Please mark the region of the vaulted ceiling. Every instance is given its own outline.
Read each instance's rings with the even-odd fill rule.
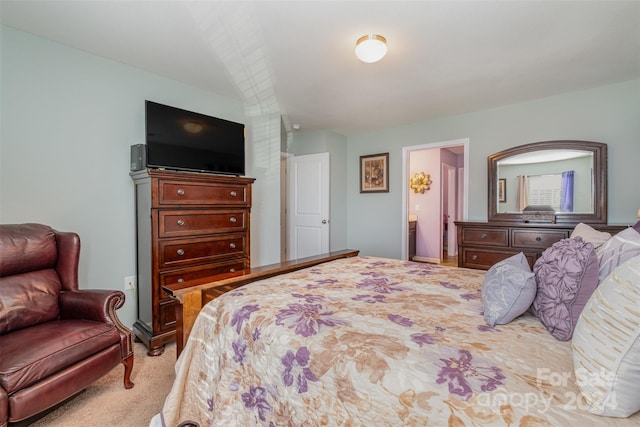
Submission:
[[[640,1],[232,1],[115,1],[1,0],[0,23],[247,103],[247,114],[281,113],[288,128],[297,123],[303,130],[326,129],[347,135],[433,118],[490,108],[640,77]],[[382,34],[388,41],[389,53],[380,63],[364,64],[354,57],[355,41],[367,33]]]

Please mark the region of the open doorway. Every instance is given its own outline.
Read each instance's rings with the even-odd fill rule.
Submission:
[[[450,260],[457,265],[456,252],[457,254],[456,231],[454,221],[466,219],[468,210],[467,203],[468,173],[467,173],[469,139],[462,139],[405,147],[403,149],[403,198],[402,227],[403,233],[402,258],[408,260],[408,219],[416,220],[416,250],[414,260],[441,264]],[[411,177],[420,172],[430,175],[432,182],[429,190],[417,193],[410,188],[409,182]]]

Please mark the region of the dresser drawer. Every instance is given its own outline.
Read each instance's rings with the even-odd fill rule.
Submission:
[[[462,244],[479,244],[489,246],[509,246],[508,238],[509,236],[507,229],[494,229],[488,228],[484,229],[480,228],[466,228],[462,230]]]
[[[230,234],[221,236],[201,239],[191,239],[160,241],[158,254],[159,258],[159,268],[162,269],[184,265],[215,262],[216,260],[233,257],[243,257],[248,256],[247,234]]]
[[[159,238],[189,236],[194,235],[198,236],[217,233],[245,231],[247,227],[248,217],[246,210],[190,210],[165,210],[159,212]]]
[[[502,251],[498,250],[488,250],[472,248],[463,248],[462,253],[463,267],[488,270],[493,265],[520,252],[518,251],[510,251],[506,250]],[[536,254],[530,254],[524,253],[530,266],[532,267],[536,259]]]
[[[160,179],[158,182],[158,197],[157,202],[159,206],[194,205],[227,206],[248,206],[247,189],[247,185],[235,184],[217,184],[206,182],[195,182],[166,179]]]
[[[569,233],[566,231],[556,231],[534,230],[526,230],[512,229],[512,241],[511,246],[521,248],[532,248],[543,249],[547,248],[556,242],[565,238],[569,237]]]
[[[222,274],[245,270],[246,259],[241,258],[213,265],[209,265],[189,268],[162,273],[160,273],[160,284],[161,288],[168,285],[176,284],[192,280],[194,284],[207,283],[215,280],[215,276]],[[161,298],[170,298],[170,296],[161,290]]]

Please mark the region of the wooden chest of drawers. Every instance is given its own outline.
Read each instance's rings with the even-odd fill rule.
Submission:
[[[557,241],[570,237],[574,226],[563,224],[531,224],[484,222],[456,222],[458,245],[458,266],[462,267],[487,270],[494,264],[522,251],[532,267],[543,251]],[[591,225],[596,229],[614,234],[621,230],[626,226],[604,225]]]
[[[136,186],[138,318],[133,327],[136,338],[147,345],[150,355],[162,354],[165,344],[174,340],[176,324],[174,300],[162,290],[163,286],[189,281],[195,284],[208,282],[219,275],[250,268],[250,232],[251,185],[255,179],[249,178],[154,170],[144,170],[130,174]]]

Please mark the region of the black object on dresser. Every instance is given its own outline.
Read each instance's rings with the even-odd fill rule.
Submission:
[[[185,172],[175,172],[145,169],[130,174],[135,184],[137,243],[137,285],[138,317],[132,328],[136,338],[148,347],[150,356],[163,354],[165,344],[175,340],[176,326],[174,300],[162,290],[162,286],[189,281],[194,284],[212,281],[218,275],[250,268],[250,218],[252,178]]]

